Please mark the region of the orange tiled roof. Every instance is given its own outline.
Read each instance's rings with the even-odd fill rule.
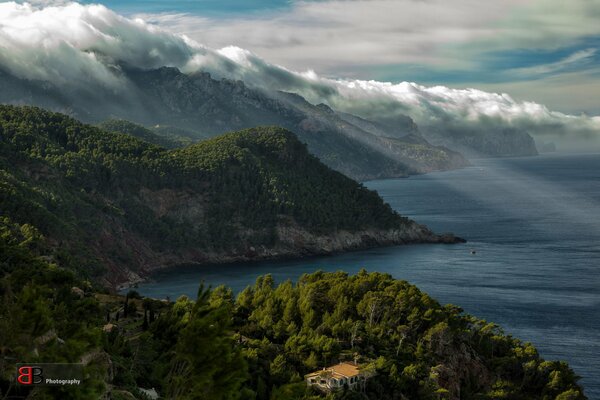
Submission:
[[[346,377],[351,377],[359,375],[359,371],[358,367],[354,364],[350,363],[341,363],[334,366],[327,368],[327,370],[329,370],[335,373],[342,375]]]
[[[322,370],[311,373],[306,375],[306,377],[321,376],[332,376],[337,378],[344,377],[351,378],[349,377],[359,376],[360,372],[358,365],[353,363],[347,362],[343,362],[336,365],[325,368]]]

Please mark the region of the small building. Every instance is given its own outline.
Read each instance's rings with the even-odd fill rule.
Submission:
[[[155,389],[156,388],[146,389],[138,387],[139,392],[140,391],[151,400],[156,400],[160,398],[159,394],[158,393]]]
[[[342,389],[346,387],[352,390],[359,390],[363,389],[366,383],[367,379],[374,375],[372,372],[362,370],[358,364],[349,362],[343,362],[336,365],[325,368],[323,370],[314,372],[306,375],[305,378],[308,386],[314,387],[326,392],[329,392]]]

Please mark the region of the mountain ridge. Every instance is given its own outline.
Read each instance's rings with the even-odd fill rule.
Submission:
[[[185,147],[169,150],[124,134],[107,132],[65,116],[30,107],[0,106],[0,156],[2,195],[0,202],[2,212],[20,224],[30,224],[38,229],[55,249],[57,258],[70,259],[75,254],[81,255],[74,263],[89,274],[95,275],[112,286],[139,280],[155,269],[185,263],[217,263],[307,256],[379,246],[409,243],[452,243],[461,240],[451,235],[438,236],[425,227],[399,215],[375,193],[319,162],[291,132],[275,127],[256,128],[230,133]]]
[[[292,131],[309,146],[309,150],[329,166],[357,180],[398,177],[438,170],[459,168],[469,164],[462,156],[443,147],[435,147],[424,141],[415,152],[414,146],[408,146],[403,142],[388,142],[346,121],[335,112],[331,113],[309,103],[301,96],[250,88],[242,82],[224,79],[215,80],[206,71],[187,75],[171,66],[152,70],[123,69],[121,73],[126,87],[121,95],[105,89],[94,92],[82,92],[76,88],[56,86],[48,82],[26,80],[0,74],[0,103],[37,105],[71,115],[90,123],[99,123],[108,119],[126,119],[146,126],[167,125],[197,133],[200,138],[261,125],[277,125]],[[397,126],[398,131],[413,132],[412,121],[407,117],[407,126]]]

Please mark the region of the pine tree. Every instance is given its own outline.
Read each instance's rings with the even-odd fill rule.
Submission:
[[[198,292],[198,297],[189,315],[184,328],[180,331],[176,347],[177,357],[173,360],[171,371],[167,380],[168,395],[174,398],[214,400],[242,398],[241,390],[242,384],[247,378],[247,365],[240,351],[237,347],[231,331],[232,305],[224,303],[210,305],[210,289],[205,289],[202,284]]]

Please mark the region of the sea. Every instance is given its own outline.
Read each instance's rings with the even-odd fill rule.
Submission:
[[[181,266],[161,271],[136,289],[143,295],[159,298],[195,297],[200,281],[213,286],[224,284],[238,291],[253,283],[259,275],[269,273],[279,282],[318,270],[356,272],[362,268],[387,273],[416,285],[443,304],[452,302],[478,318],[499,324],[506,333],[534,344],[546,360],[566,360],[580,378],[586,394],[590,399],[600,399],[600,154],[557,154],[532,157],[472,160],[472,165],[459,170],[432,173],[408,178],[367,181],[365,186],[378,192],[396,211],[421,223],[440,233],[451,232],[468,240],[464,245],[410,245],[381,248],[299,260],[208,266]]]

